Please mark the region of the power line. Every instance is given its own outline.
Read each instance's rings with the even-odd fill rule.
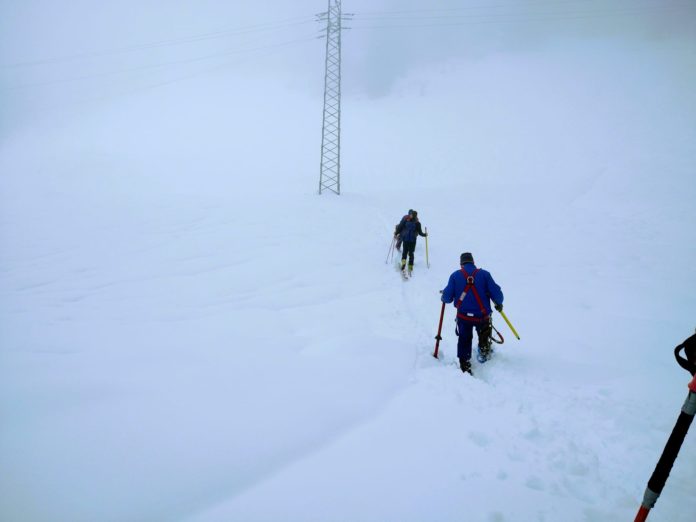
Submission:
[[[546,5],[555,7],[572,6],[586,6],[591,7],[600,6],[606,6],[606,2],[597,4],[594,0],[569,0],[565,1],[557,0],[541,0],[537,1],[528,1],[523,4],[510,3],[496,4],[485,4],[470,6],[465,6],[456,8],[438,9],[395,10],[383,11],[365,11],[356,16],[365,17],[370,17],[374,15],[381,15],[410,14],[419,15],[426,14],[447,13],[447,16],[452,16],[451,13],[466,12],[483,9],[514,8],[525,10],[531,7],[540,7]],[[653,4],[653,7],[663,8],[667,2],[666,0],[643,0],[644,2]],[[636,6],[639,0],[632,0],[628,2],[627,6]],[[687,5],[695,5],[689,0],[681,0]]]
[[[14,68],[47,65],[80,60],[103,56],[134,52],[156,48],[187,44],[230,36],[243,35],[279,29],[312,23],[316,20],[312,17],[305,16],[287,19],[276,22],[271,22],[240,27],[233,29],[209,32],[190,36],[145,43],[96,51],[58,57],[17,62],[0,66],[6,68]]]
[[[439,9],[422,9],[400,10],[376,11],[368,11],[361,13],[366,15],[377,14],[424,13],[445,12],[469,11],[471,10],[504,7],[520,7],[520,4],[510,3],[493,4],[487,3],[486,4],[462,6],[462,7]],[[534,2],[528,1],[523,6],[534,5],[550,5],[588,3],[594,0],[568,0],[564,1],[556,0],[539,0]]]
[[[316,35],[311,37],[282,42],[254,48],[234,49],[193,58],[164,62],[118,70],[79,76],[29,84],[11,86],[0,88],[0,91],[23,89],[46,86],[57,84],[98,78],[143,71],[176,65],[194,63],[236,54],[251,53],[261,50],[271,49],[316,40]]]
[[[688,5],[675,6],[669,8],[658,6],[646,9],[630,9],[575,12],[525,13],[505,13],[491,14],[485,13],[473,15],[419,17],[382,17],[366,18],[356,15],[354,29],[397,28],[441,27],[486,24],[529,22],[539,22],[573,20],[578,20],[594,18],[643,14],[657,9],[661,12],[677,12]],[[359,22],[387,22],[392,20],[400,22],[414,20],[413,24],[360,25]],[[454,18],[459,20],[451,23],[415,23],[419,20],[430,19],[441,19],[444,18],[450,20]]]
[[[235,60],[226,62],[191,73],[139,87],[123,90],[119,92],[72,101],[68,105],[64,102],[59,106],[49,106],[45,105],[37,108],[43,111],[48,110],[64,109],[68,106],[77,106],[100,102],[151,90],[191,79],[225,69],[240,63],[254,56],[259,57],[266,57],[286,48],[303,43],[317,40],[316,36],[313,37],[255,49],[262,52],[252,53],[242,56]]]
[[[253,52],[237,60],[216,65],[194,73],[187,74],[187,75],[149,85],[130,92],[135,92],[152,89],[190,79],[222,69],[229,67],[232,65],[240,63],[253,55]],[[311,37],[275,45],[271,45],[254,49],[253,51],[269,51],[271,52],[259,53],[256,55],[265,56],[271,56],[276,50],[287,48],[298,44],[317,40],[316,36]]]

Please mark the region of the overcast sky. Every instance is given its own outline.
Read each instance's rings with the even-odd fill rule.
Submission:
[[[324,49],[321,38],[322,24],[314,20],[315,14],[327,9],[327,2],[320,0],[292,0],[260,2],[253,0],[199,0],[195,1],[143,0],[100,1],[86,0],[1,0],[0,5],[0,88],[4,102],[1,116],[21,117],[22,111],[45,104],[60,104],[63,96],[79,99],[103,92],[128,92],[194,77],[207,77],[224,70],[245,78],[255,77],[321,92]],[[343,37],[344,94],[377,97],[388,95],[397,80],[415,69],[452,60],[474,60],[493,53],[532,49],[586,39],[612,39],[625,42],[657,41],[674,38],[696,45],[696,0],[345,0],[342,11],[354,14]]]

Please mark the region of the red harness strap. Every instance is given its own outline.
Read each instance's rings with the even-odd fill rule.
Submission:
[[[467,284],[459,299],[455,304],[458,309],[461,305],[468,292],[472,291],[481,311],[483,318],[470,317],[463,314],[457,313],[457,317],[464,320],[476,322],[480,322],[484,320],[488,317],[488,313],[474,284],[476,275],[481,268],[476,269],[471,276],[467,272],[462,266],[460,271],[464,276]]]

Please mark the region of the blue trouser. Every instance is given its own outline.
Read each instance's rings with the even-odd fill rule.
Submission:
[[[458,358],[468,361],[471,359],[472,352],[473,330],[476,329],[477,334],[479,341],[479,346],[481,339],[481,330],[486,325],[485,321],[478,322],[468,321],[458,318],[457,319],[457,328],[458,342],[457,346],[458,350]]]

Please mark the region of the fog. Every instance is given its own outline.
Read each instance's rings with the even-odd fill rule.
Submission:
[[[342,196],[317,196],[324,68],[324,27],[314,19],[327,2],[112,2],[0,2],[0,392],[0,519],[16,521],[442,520],[539,521],[601,522],[631,519],[682,402],[687,376],[674,362],[671,349],[694,330],[696,196],[696,44],[693,1],[346,1],[343,39]],[[431,357],[442,288],[463,251],[471,251],[505,289],[505,310],[521,334],[518,342],[495,316],[508,340],[486,365],[475,364],[473,379],[459,371],[452,309],[448,307],[440,361]],[[690,433],[651,521],[692,522],[696,440]],[[405,282],[385,257],[396,222],[408,208],[417,209],[431,243],[419,239],[413,278]]]
[[[0,110],[1,132],[5,135],[28,120],[53,118],[91,110],[88,106],[195,78],[226,84],[230,94],[255,102],[253,92],[243,85],[251,78],[283,89],[299,90],[319,99],[323,91],[323,25],[314,16],[328,7],[324,1],[263,2],[244,1],[158,2],[111,2],[30,0],[0,3],[0,89],[4,102]],[[601,40],[627,46],[656,41],[679,40],[695,46],[696,2],[680,0],[660,1],[600,0],[499,2],[441,0],[427,3],[416,0],[343,1],[346,18],[343,39],[343,92],[350,97],[377,98],[390,95],[398,81],[418,69],[463,62],[474,63],[492,54],[568,46],[578,41]]]

